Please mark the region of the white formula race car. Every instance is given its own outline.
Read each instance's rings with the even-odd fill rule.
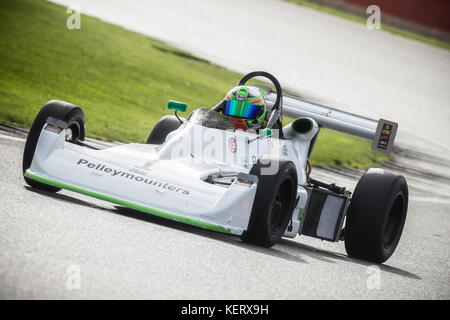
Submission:
[[[299,234],[330,241],[345,240],[345,249],[350,256],[379,263],[386,261],[394,252],[400,239],[407,214],[408,188],[404,177],[388,173],[380,169],[369,169],[361,178],[352,194],[344,188],[311,179],[309,159],[321,127],[332,129],[372,140],[374,149],[384,152],[391,150],[398,124],[384,120],[374,120],[284,95],[279,82],[269,73],[258,71],[246,75],[238,85],[244,87],[249,79],[261,76],[271,81],[276,91],[262,87],[258,88],[264,98],[265,117],[264,124],[255,130],[238,128],[236,120],[215,107],[211,109],[202,108],[194,110],[185,120],[176,113],[186,111],[186,104],[169,100],[168,108],[176,114],[163,117],[151,131],[146,144],[131,143],[100,150],[85,142],[85,121],[83,112],[79,107],[62,101],[51,100],[39,112],[29,132],[24,151],[23,164],[24,178],[30,186],[55,193],[63,188],[151,214],[199,227],[240,236],[243,241],[267,247],[273,246],[282,237],[294,237]],[[282,115],[296,120],[282,127]]]

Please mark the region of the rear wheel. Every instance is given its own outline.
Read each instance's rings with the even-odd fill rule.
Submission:
[[[272,159],[271,166],[278,165],[278,170],[275,174],[269,175],[265,175],[262,169],[269,166],[264,165],[259,161],[253,167],[249,173],[258,176],[258,184],[248,228],[241,237],[242,241],[260,245],[266,247],[270,247],[276,244],[284,233],[290,220],[296,197],[297,181],[296,166],[290,161],[284,160]]]
[[[160,144],[164,143],[166,138],[169,133],[179,128],[182,123],[173,115],[166,115],[159,120],[154,127],[151,132],[146,142],[148,144],[156,144],[160,145]]]
[[[85,119],[82,110],[78,107],[72,104],[63,101],[53,100],[43,106],[39,113],[37,115],[29,131],[24,150],[22,166],[24,178],[27,184],[35,188],[52,192],[56,192],[60,190],[59,188],[41,183],[25,177],[25,173],[28,168],[30,168],[34,155],[40,134],[48,118],[51,117],[66,122],[68,126],[66,130],[66,141],[74,143],[79,140],[84,140],[85,136]]]
[[[354,257],[378,263],[383,263],[393,254],[400,240],[407,214],[408,198],[408,187],[404,176],[390,174],[380,170],[370,170],[359,180],[352,197],[346,220],[345,233],[345,245],[348,255]]]

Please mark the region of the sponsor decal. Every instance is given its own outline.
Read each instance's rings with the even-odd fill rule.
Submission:
[[[232,153],[236,153],[237,149],[237,144],[236,139],[232,137],[233,138],[230,138],[228,142],[229,148]]]
[[[236,181],[236,185],[237,184],[244,186],[249,187],[254,183],[251,181],[250,181],[240,178],[239,177]]]
[[[94,163],[89,161],[85,159],[80,159],[77,161],[77,165],[94,170],[108,174],[114,177],[131,180],[153,186],[160,189],[165,189],[177,193],[188,195],[190,194],[190,190],[184,188],[147,177],[142,176],[137,174],[115,169],[103,164],[99,163]]]
[[[288,149],[286,145],[283,145],[282,149],[282,153],[284,156],[288,156]]]
[[[58,134],[60,133],[63,129],[55,125],[49,124],[47,124],[44,129],[51,132]]]
[[[392,126],[388,124],[384,123],[382,129],[380,138],[378,142],[378,148],[385,149],[387,149],[388,144],[389,140],[392,130]]]

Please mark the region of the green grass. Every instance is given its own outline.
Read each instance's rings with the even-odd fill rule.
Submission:
[[[312,164],[318,166],[340,167],[365,168],[376,166],[388,159],[386,155],[371,150],[370,142],[361,138],[348,137],[347,135],[326,129],[321,129],[320,133],[313,152],[311,159]],[[337,155],[332,157],[328,155]]]
[[[450,44],[446,42],[430,37],[425,36],[399,28],[391,26],[385,24],[381,24],[381,29],[401,36],[419,41],[445,49],[450,50]],[[316,10],[320,11],[340,17],[359,23],[366,24],[366,18],[365,18],[349,13],[336,9],[322,5],[317,4],[306,0],[284,0],[286,1],[294,3]]]
[[[55,99],[67,101],[82,107],[87,119],[87,135],[98,139],[128,142],[144,142],[154,124],[164,115],[169,113],[166,107],[169,99],[187,102],[189,111],[201,107],[213,107],[242,76],[160,42],[85,15],[81,17],[81,30],[70,30],[66,28],[66,8],[47,2],[27,0],[0,0],[0,121],[24,127],[30,127],[38,111],[48,100]],[[314,165],[365,167],[376,165],[387,158],[370,150],[370,142],[341,134],[324,131],[319,138],[312,160]]]
[[[371,143],[367,140],[351,136],[327,129],[321,127],[320,132],[313,151],[311,159],[313,166],[336,167],[367,168],[376,166],[388,160],[388,157],[384,154],[377,152],[371,150]],[[283,125],[290,123],[292,119],[283,118]]]

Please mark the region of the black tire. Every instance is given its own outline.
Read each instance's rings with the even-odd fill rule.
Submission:
[[[30,167],[33,159],[37,143],[42,129],[48,117],[52,117],[67,123],[72,132],[72,137],[70,142],[75,142],[78,140],[84,140],[85,136],[85,119],[82,110],[78,107],[72,104],[63,101],[53,100],[45,104],[37,115],[29,131],[24,150],[22,167],[24,175],[26,170]],[[44,184],[23,176],[27,184],[35,188],[51,192],[56,192],[60,190],[60,188]]]
[[[248,228],[241,237],[242,241],[266,247],[270,247],[276,244],[284,233],[290,220],[295,203],[297,186],[297,174],[295,165],[291,161],[279,159],[272,159],[271,162],[278,161],[278,172],[273,175],[262,175],[260,170],[268,165],[262,165],[260,161],[252,167],[250,174],[258,176],[258,184],[251,215]]]
[[[181,124],[179,120],[173,115],[166,115],[159,120],[153,128],[145,144],[156,144],[160,145],[165,142],[167,135],[171,132],[179,128]]]
[[[383,263],[393,254],[400,240],[407,214],[408,200],[408,187],[404,176],[390,174],[383,172],[369,170],[366,174],[362,176],[355,189],[347,214],[345,230],[345,247],[349,256],[377,263]]]

